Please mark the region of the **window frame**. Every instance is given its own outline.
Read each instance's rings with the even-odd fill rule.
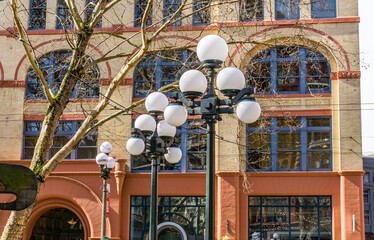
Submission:
[[[59,125],[57,129],[54,137],[67,137],[71,139],[79,128],[79,124],[83,122],[83,120],[71,120],[69,121],[60,121]],[[31,158],[25,158],[25,150],[28,149],[35,149],[35,146],[31,147],[32,146],[26,146],[26,137],[30,136],[35,137],[39,136],[40,135],[40,131],[27,131],[26,124],[29,123],[39,123],[40,125],[40,129],[42,129],[42,121],[33,121],[25,120],[23,125],[24,127],[23,134],[23,138],[22,159],[25,160],[31,160]],[[96,149],[96,156],[98,147],[97,148],[98,138],[97,140],[98,135],[98,131],[94,130],[88,135],[91,136],[95,136],[96,138],[96,146],[81,146],[82,142],[84,139],[79,143],[77,147],[73,149],[69,156],[71,156],[67,159],[63,159],[66,160],[75,160],[88,159],[86,158],[77,158],[79,149]],[[60,123],[71,123],[72,129],[69,131],[59,131]],[[47,160],[51,159],[51,149],[61,149],[61,147],[57,147],[51,146],[50,150],[48,151]]]
[[[260,211],[260,221],[259,219],[260,227],[260,239],[263,239],[263,233],[262,229],[263,221],[263,214],[264,208],[269,208],[273,207],[274,208],[278,207],[283,208],[288,208],[288,220],[289,224],[288,229],[289,227],[289,239],[291,236],[292,231],[291,220],[291,209],[297,207],[313,207],[317,208],[318,230],[318,238],[320,238],[321,229],[320,224],[320,209],[326,208],[330,208],[330,215],[331,223],[330,227],[332,240],[333,238],[333,228],[332,224],[333,220],[332,209],[333,208],[332,201],[332,196],[324,195],[313,195],[297,196],[287,195],[275,196],[271,195],[267,196],[263,195],[259,196],[260,195],[248,195],[248,211],[247,215],[248,223],[248,239],[251,239],[251,231],[250,224],[251,226],[250,217],[250,207],[258,207]],[[291,203],[291,198],[296,198],[299,197],[317,197],[317,205],[296,205]],[[272,197],[282,197],[287,198],[288,204],[263,204],[263,199]],[[321,197],[325,198],[328,197],[330,198],[330,205],[324,205],[320,204],[320,199]],[[260,198],[259,204],[250,204],[250,199],[256,197]]]
[[[192,21],[192,25],[195,26],[205,26],[210,24],[211,20],[211,8],[208,8],[199,12],[200,13],[194,13],[201,8],[205,7],[208,3],[208,1],[200,2],[202,1],[197,0],[193,0],[193,6],[192,10],[193,12]],[[199,16],[198,14],[205,11],[208,11],[209,19],[207,23],[201,22],[201,18],[197,17]]]
[[[267,95],[274,94],[299,94],[322,93],[331,93],[331,67],[329,63],[322,54],[316,51],[312,50],[299,46],[277,46],[263,51],[256,55],[249,63],[247,67],[246,73],[246,77],[248,82],[252,82],[250,78],[257,79],[269,79],[269,91],[263,91],[255,93],[256,95],[263,94]],[[281,79],[285,79],[288,77],[297,78],[299,82],[298,84],[299,90],[293,91],[279,91],[278,81]],[[328,78],[328,89],[324,90],[313,90],[308,88],[308,84],[307,77],[315,77]],[[288,64],[297,63],[298,67],[299,74],[296,76],[278,76],[279,69],[278,64]],[[254,77],[250,76],[250,70],[251,64],[268,64],[270,76],[264,77]],[[308,76],[308,63],[322,63],[327,65],[328,74],[324,75],[322,74],[318,75]],[[288,57],[286,58],[278,57],[277,52],[278,48],[289,47],[289,48],[298,47],[298,58],[292,58]],[[261,59],[256,58],[266,51],[269,51],[269,57]],[[308,51],[321,55],[316,57],[308,57],[307,54]]]
[[[264,13],[265,15],[264,8],[264,0],[259,0],[261,1],[261,5],[262,11],[261,9],[262,14],[262,17],[260,18],[250,19],[252,18],[244,18],[243,16],[242,9],[242,5],[244,1],[249,1],[247,0],[243,0],[239,1],[239,21],[247,22],[251,22],[262,21],[264,20]],[[253,0],[255,1],[257,0]]]
[[[300,0],[275,0],[275,19],[278,20],[295,20],[300,19],[300,5],[299,7]],[[286,2],[290,5],[293,4],[292,1],[298,1],[298,3],[296,3],[296,17],[290,17],[288,16],[292,14],[292,8],[291,11],[288,7],[287,12],[288,17],[287,15],[285,18],[282,18],[278,17],[278,10],[277,12],[278,7],[280,7],[284,1],[288,1]]]
[[[64,17],[60,14],[61,12],[70,13],[68,6],[65,4],[65,0],[57,0],[56,15],[57,15],[56,20],[56,29],[73,29],[74,25],[74,23],[71,14],[66,14],[68,15]],[[71,25],[70,27],[68,24],[64,26],[63,22],[64,23],[68,21],[70,21]],[[70,18],[70,20],[66,20],[66,18]],[[64,6],[60,3],[64,3]],[[60,20],[61,18],[61,22]]]
[[[278,172],[291,171],[295,172],[300,171],[331,171],[333,162],[332,145],[332,121],[331,116],[315,116],[311,117],[297,117],[294,119],[300,119],[300,127],[277,127],[277,119],[285,119],[282,117],[274,117],[270,118],[270,127],[266,128],[259,128],[249,127],[247,123],[246,128],[246,171],[249,172],[259,171],[268,172]],[[278,169],[278,153],[287,150],[278,150],[278,132],[300,132],[300,140],[299,138],[300,145],[299,149],[293,151],[300,152],[300,169]],[[307,139],[308,132],[328,132],[330,135],[330,149],[320,149],[314,150],[308,149],[307,142],[308,144],[308,137]],[[250,150],[249,145],[248,134],[256,132],[270,132],[270,137],[269,150],[255,149]],[[316,152],[318,151],[325,152],[330,151],[330,168],[308,168],[308,152]],[[249,168],[248,158],[250,152],[268,152],[270,156],[270,169],[257,169]],[[325,119],[329,117],[330,127],[307,127],[307,119]]]
[[[144,0],[137,0],[135,1],[134,2],[134,27],[141,27],[141,21],[145,8],[147,5],[147,1]],[[148,18],[146,22],[146,25],[147,27],[152,25],[153,18],[152,20],[153,12],[153,5],[152,5],[150,10]],[[141,1],[142,1],[140,4],[138,3]],[[143,8],[143,9],[141,8],[142,6]],[[145,1],[145,3],[143,2]],[[140,18],[140,22],[139,20]]]
[[[70,57],[73,51],[64,49],[60,49],[45,53],[38,58],[38,62],[41,58],[45,58],[45,62],[39,64],[42,71],[46,68],[47,76],[45,76],[48,86],[59,84],[54,81],[54,74],[61,70],[67,71],[69,65],[58,62],[56,62],[56,55],[61,54],[65,54]],[[37,76],[36,79],[29,75],[36,74],[32,67],[30,66],[26,74],[26,81],[25,98],[26,100],[41,99],[46,99],[45,95],[41,96],[36,96],[32,93],[30,93],[29,86],[36,85],[35,90],[40,90],[41,84]],[[75,87],[70,98],[77,99],[81,98],[86,99],[98,99],[100,95],[100,70],[97,64],[91,68],[95,68],[97,75],[97,80],[93,83],[99,86],[97,90],[98,94],[97,95],[93,94],[96,90],[92,87],[86,88],[93,92],[89,96],[85,96],[81,97],[77,95],[77,87]],[[92,60],[90,56],[86,56],[88,60]],[[78,80],[77,85],[82,81]]]
[[[169,10],[177,10],[182,5],[182,1],[180,0],[163,0],[163,21],[164,23],[169,20],[170,16],[174,14],[174,12],[169,13]],[[182,19],[178,21],[171,25],[169,26],[181,26],[182,24]],[[173,21],[174,21],[182,16],[182,10],[178,15]]]
[[[30,16],[29,17],[28,30],[42,30],[46,29],[46,25],[47,7],[47,1],[45,0],[41,0],[44,2],[43,6],[37,7],[33,7],[33,3],[39,0],[30,0],[30,8],[29,12]],[[43,12],[44,9],[44,16],[38,16],[43,19],[43,27],[33,27],[34,23],[32,20],[35,16],[34,10],[40,10]]]
[[[169,214],[167,215],[175,214],[184,219],[187,220],[190,226],[193,226],[193,230],[195,234],[195,237],[198,237],[199,225],[195,227],[191,222],[191,221],[181,214],[171,210],[176,207],[192,208],[190,207],[200,208],[202,213],[205,214],[206,196],[198,196],[194,195],[182,196],[177,195],[175,196],[166,195],[164,196],[158,196],[159,203],[158,208],[164,207],[168,209],[168,211],[160,212],[158,213],[159,217],[161,215]],[[133,221],[135,218],[131,216],[134,212],[134,208],[143,208],[143,214],[146,215],[150,210],[150,200],[151,200],[149,195],[144,196],[136,195],[130,195],[130,204],[129,235],[129,239],[133,239],[133,234],[132,226]],[[171,198],[185,198],[183,197],[195,198],[195,204],[182,204],[178,205],[174,204],[171,204]],[[134,204],[133,199],[136,198],[141,198],[141,204]],[[144,232],[145,228],[149,225],[149,214],[148,216],[148,220],[145,225],[142,231],[142,236],[144,236]],[[161,200],[161,198],[168,199],[168,204],[164,204],[164,201]],[[205,225],[201,227],[205,228]]]
[[[324,16],[318,15],[318,12],[322,11],[315,6],[319,2],[314,2],[317,0],[311,0],[311,18],[314,19],[332,18],[336,18],[337,16],[337,1],[335,0],[325,0],[327,5],[332,4],[333,4],[333,9],[330,11],[328,12],[332,12],[332,15],[326,16]]]

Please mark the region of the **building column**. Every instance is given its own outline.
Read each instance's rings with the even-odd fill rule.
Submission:
[[[363,177],[364,171],[340,171],[340,190],[341,212],[341,231],[342,240],[360,239],[363,240],[365,239],[365,226],[364,221],[363,198]],[[333,224],[339,224],[338,222]]]
[[[217,222],[216,235],[217,239],[222,239],[222,237],[226,236],[230,239],[240,239],[239,225],[239,219],[240,211],[239,213],[240,201],[239,203],[240,195],[240,178],[238,172],[217,172],[217,203],[216,207],[217,217]]]

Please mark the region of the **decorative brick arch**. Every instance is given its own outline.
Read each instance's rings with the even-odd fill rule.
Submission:
[[[29,220],[24,235],[26,238],[23,239],[30,239],[33,227],[40,216],[49,210],[56,208],[65,208],[70,210],[78,216],[82,222],[85,232],[85,240],[89,237],[96,237],[100,236],[101,224],[101,211],[97,211],[103,207],[100,199],[88,186],[81,182],[71,178],[59,176],[50,176],[43,185],[38,196],[38,202]],[[108,232],[109,234],[111,231],[110,222],[107,222]]]
[[[44,42],[41,43],[35,46],[34,49],[36,50],[48,44],[59,42],[68,41],[64,38],[60,38],[62,39],[54,39]],[[26,53],[21,59],[18,64],[15,71],[14,80],[19,80],[18,77],[21,66],[23,65],[26,58]],[[106,61],[105,63],[107,70],[108,78],[112,79],[111,72],[111,68],[109,62]],[[88,46],[94,50],[102,57],[105,55],[98,49],[98,48],[91,44],[88,44]]]
[[[245,42],[250,41],[254,38],[257,37],[262,34],[273,31],[277,30],[286,29],[300,29],[318,34],[327,39],[328,39],[331,45],[335,45],[339,50],[343,56],[344,58],[347,73],[348,72],[350,72],[350,63],[349,58],[347,53],[340,43],[332,37],[326,33],[322,31],[312,28],[308,27],[292,26],[276,26],[278,27],[273,27],[267,28],[254,34],[253,34],[246,39]],[[233,60],[240,50],[245,44],[246,43],[241,43],[234,51],[230,57],[229,66],[233,65]],[[307,36],[302,36],[302,37],[311,41]]]

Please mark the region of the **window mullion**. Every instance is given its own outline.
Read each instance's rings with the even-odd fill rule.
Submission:
[[[306,63],[306,51],[304,48],[300,48],[299,51],[300,51],[299,58],[299,73],[300,77],[299,82],[300,92],[302,93],[306,93],[306,76],[307,74],[306,69],[307,71]]]

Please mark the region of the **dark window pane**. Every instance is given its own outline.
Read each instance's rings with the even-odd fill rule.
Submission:
[[[261,0],[243,0],[241,1],[240,2],[240,20],[242,21],[255,20],[259,20],[263,19],[263,1]]]
[[[187,161],[189,169],[192,170],[205,170],[206,168],[206,154],[204,153],[188,153],[187,157]]]
[[[194,0],[193,11],[194,12],[193,17],[193,25],[205,25],[210,24],[210,19],[211,9],[212,8],[208,7],[209,3],[209,1]],[[198,9],[204,9],[202,10],[198,11],[200,10]]]
[[[31,0],[30,3],[30,12],[29,25],[29,29],[45,29],[46,25],[46,6],[47,4],[45,0]]]
[[[307,126],[310,127],[322,127],[326,126],[326,127],[330,126],[330,118],[308,118],[307,121]]]
[[[368,189],[364,189],[363,192],[364,203],[369,203],[369,190]]]
[[[314,239],[318,239],[318,208],[314,207],[291,207],[291,239],[307,239],[305,238]]]
[[[81,147],[77,149],[77,159],[95,159],[95,158],[97,154],[97,149],[95,148],[81,148]]]
[[[254,85],[255,89],[256,87],[256,92],[270,92],[270,63],[253,63],[248,66],[247,71],[247,77],[250,84],[250,85]]]
[[[170,19],[170,18],[178,9],[181,5],[181,0],[164,0],[163,13],[164,18],[164,22],[165,22]],[[170,26],[179,26],[181,25],[181,21],[179,21],[174,24]],[[181,12],[180,12],[174,20],[175,20],[181,17]]]
[[[278,197],[262,197],[262,204],[265,205],[276,205],[280,206],[284,205],[288,205],[289,203],[288,197],[280,196]]]
[[[295,128],[301,127],[300,126],[300,118],[278,118],[277,121],[277,127],[284,127],[291,128],[290,131],[295,131],[294,127]]]
[[[34,152],[34,148],[24,148],[24,159],[32,159]]]
[[[265,151],[249,151],[247,154],[247,167],[249,170],[256,169],[270,169],[271,167],[271,162],[270,153]]]
[[[38,137],[39,136],[25,136],[25,146],[28,146],[35,147]]]
[[[300,149],[300,133],[298,132],[279,132],[278,135],[278,150],[295,150]]]
[[[259,236],[261,223],[261,212],[260,207],[249,207],[249,216],[248,214],[249,222],[250,236],[252,236],[252,240],[254,236],[258,235],[258,238]],[[257,233],[259,234],[256,234]]]
[[[247,135],[247,139],[248,143],[247,146],[248,150],[270,150],[270,133],[256,132],[249,132]]]
[[[331,211],[331,207],[322,207],[319,209],[319,213],[320,235],[320,239],[323,240],[329,240],[333,239],[332,236],[332,222]]]
[[[287,19],[298,19],[299,17],[299,1],[297,0],[275,0],[276,15],[276,19],[284,20]]]
[[[327,169],[331,168],[331,152],[329,151],[314,151],[310,152],[310,150],[307,155],[308,160],[307,161],[308,169]]]
[[[303,196],[299,197],[291,197],[290,202],[291,200],[291,205],[305,205],[314,206],[318,206],[318,199],[315,195],[315,197],[310,197]]]
[[[96,146],[97,144],[97,135],[89,135],[81,141],[79,145],[80,147],[85,146]]]
[[[277,156],[278,164],[278,169],[300,169],[300,152],[292,151],[281,151],[283,152],[278,152]]]
[[[330,132],[308,132],[307,135],[307,148],[310,149],[329,149],[331,148],[330,143],[331,138],[330,136]]]
[[[53,145],[51,146],[56,147],[63,147],[70,139],[70,137],[66,136],[55,136],[53,139]]]
[[[142,18],[144,14],[145,9],[147,5],[148,0],[136,0],[135,3],[135,16],[134,25],[135,27],[139,27],[141,26]],[[152,25],[152,17],[153,7],[152,5],[148,16],[146,20],[146,26],[148,26]]]
[[[289,216],[288,207],[264,207],[262,211],[262,226],[263,236],[271,236],[275,233],[278,233],[278,237],[281,239],[287,239],[289,235]]]
[[[336,0],[312,0],[311,3],[311,12],[312,18],[335,18],[336,16]]]
[[[91,17],[93,13],[93,11],[95,7],[98,2],[98,0],[86,0],[85,16],[85,20],[88,21]],[[100,28],[102,25],[102,19],[101,17],[95,27],[96,28]]]
[[[58,0],[57,9],[57,19],[56,28],[59,29],[69,29],[73,28],[74,24],[70,11],[64,0]]]

